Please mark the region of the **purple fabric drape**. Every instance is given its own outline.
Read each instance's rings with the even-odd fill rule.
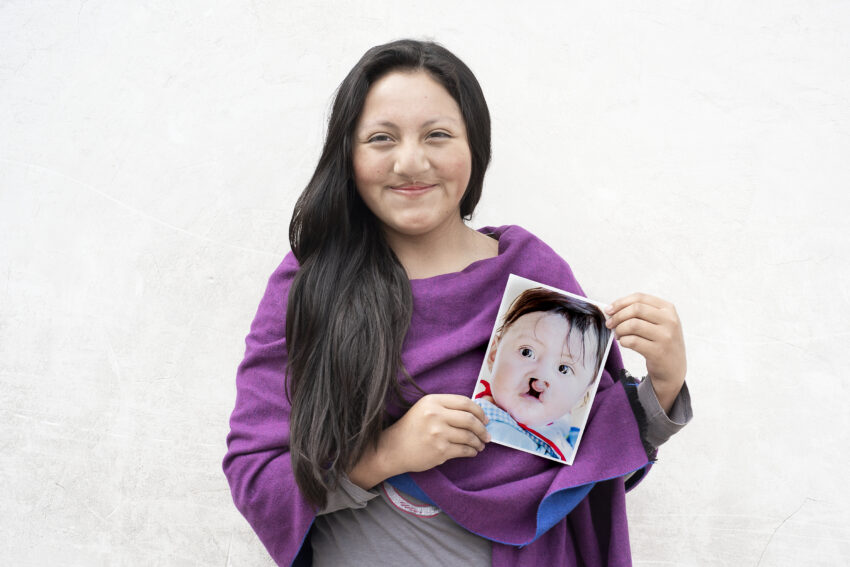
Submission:
[[[492,443],[472,459],[455,459],[428,471],[408,475],[428,498],[464,527],[493,541],[493,565],[616,565],[631,564],[622,476],[647,466],[648,460],[640,439],[639,429],[623,386],[611,380],[623,366],[615,343],[611,351],[574,464],[567,466]],[[289,454],[289,407],[284,392],[284,371],[286,360],[285,317],[288,292],[298,265],[290,252],[271,278],[246,341],[246,355],[237,372],[237,397],[223,466],[236,504],[279,565],[289,565],[296,556],[312,524],[315,512],[299,493],[293,477]],[[414,301],[413,319],[401,353],[406,369],[426,392],[471,396],[509,274],[514,274],[584,296],[567,263],[536,237],[516,225],[480,229],[499,238],[499,256],[476,262],[459,272],[411,282]],[[404,410],[390,403],[386,409],[393,419],[400,418]]]

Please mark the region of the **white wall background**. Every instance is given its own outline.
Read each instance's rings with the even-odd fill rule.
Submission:
[[[850,259],[850,3],[833,1],[540,3],[529,9],[491,3],[417,2],[399,11],[399,2],[92,2],[0,2],[0,511],[0,562],[9,565],[268,565],[271,560],[233,505],[220,465],[245,334],[269,275],[288,249],[287,230],[292,203],[315,167],[332,90],[367,47],[400,37],[436,38],[462,57],[478,74],[493,113],[494,159],[475,224],[522,224],[546,240],[569,261],[589,295],[605,302],[639,289],[674,301],[684,321],[696,420],[664,449],[650,477],[629,498],[634,558],[637,565],[833,565],[850,563],[850,465],[847,360]]]

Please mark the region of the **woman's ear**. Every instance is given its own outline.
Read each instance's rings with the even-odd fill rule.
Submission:
[[[492,371],[500,339],[500,334],[497,333],[494,337],[487,355],[487,363],[488,369],[491,373]]]

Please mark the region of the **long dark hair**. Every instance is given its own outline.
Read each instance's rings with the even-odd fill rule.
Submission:
[[[401,40],[370,48],[340,84],[333,104],[323,151],[313,176],[296,203],[290,226],[290,246],[300,266],[289,293],[286,321],[288,357],[288,395],[292,404],[290,451],[295,478],[304,497],[317,506],[324,506],[329,491],[335,488],[339,475],[351,470],[368,448],[375,447],[386,420],[385,404],[391,392],[405,405],[402,388],[405,373],[401,360],[401,348],[411,320],[412,294],[406,272],[385,240],[380,224],[358,195],[353,179],[352,138],[370,86],[393,70],[424,70],[444,86],[459,106],[465,122],[471,155],[471,177],[459,207],[461,216],[469,219],[480,198],[484,175],[490,160],[490,119],[486,102],[475,76],[461,60],[437,43]]]

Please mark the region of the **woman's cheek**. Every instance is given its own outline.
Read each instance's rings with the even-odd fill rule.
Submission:
[[[471,176],[471,155],[467,147],[460,151],[455,148],[450,148],[442,155],[437,158],[442,164],[443,173],[446,177],[460,181],[464,192]]]
[[[374,155],[370,152],[366,150],[362,150],[355,153],[353,164],[355,182],[358,186],[363,186],[381,182],[387,171],[385,160],[378,155]]]

